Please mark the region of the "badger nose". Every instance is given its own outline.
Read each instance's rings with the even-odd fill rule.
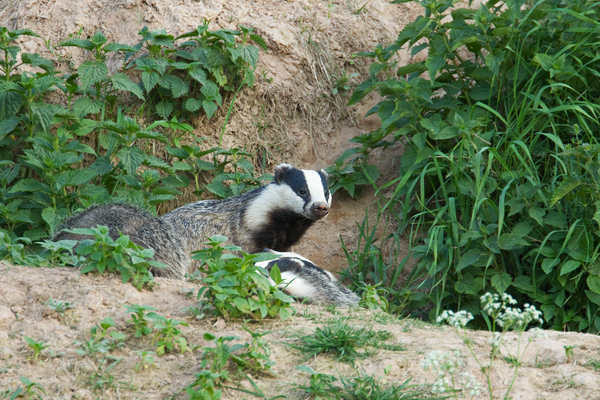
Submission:
[[[326,216],[329,212],[329,206],[327,203],[323,202],[315,202],[312,207],[312,211],[313,215],[317,218],[322,218]]]

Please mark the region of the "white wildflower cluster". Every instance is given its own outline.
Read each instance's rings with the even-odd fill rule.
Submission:
[[[482,384],[476,380],[475,376],[467,372],[464,372],[459,375],[458,383],[462,386],[462,391],[472,398],[473,397],[481,395],[484,390],[484,388]]]
[[[492,345],[492,350],[497,349],[500,347],[503,341],[503,335],[499,332],[495,332],[494,331],[493,336],[490,341],[491,347]]]
[[[504,293],[502,295],[487,293],[480,298],[483,311],[493,318],[499,326],[505,330],[512,329],[520,331],[524,331],[529,323],[534,322],[542,324],[543,320],[541,317],[542,313],[533,306],[526,303],[523,310],[518,308],[509,306],[517,304],[516,300],[508,294]]]
[[[459,370],[464,367],[464,363],[460,358],[460,352],[457,350],[453,352],[435,351],[430,352],[421,363],[421,367],[426,371],[431,371],[438,377],[433,384],[431,390],[434,393],[453,393],[457,390],[461,390],[471,397],[478,396],[482,393],[483,387],[472,374],[465,372],[459,373]]]
[[[432,372],[440,378],[451,376],[458,372],[458,369],[462,368],[464,364],[460,358],[460,354],[458,350],[453,353],[442,351],[431,351],[420,364],[423,370]]]
[[[443,393],[450,392],[450,394],[453,390],[453,386],[452,379],[451,377],[443,377],[445,378],[440,378],[436,380],[433,384],[431,388],[431,392],[436,393]]]
[[[467,311],[461,310],[455,313],[450,310],[446,310],[435,320],[438,324],[446,322],[450,325],[457,328],[465,328],[469,321],[473,320],[473,315]]]
[[[528,330],[528,332],[532,333],[536,339],[547,339],[548,337],[548,332],[538,327],[536,327]]]

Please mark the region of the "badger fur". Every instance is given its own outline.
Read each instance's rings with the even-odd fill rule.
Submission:
[[[287,164],[282,164],[277,167],[274,177],[274,182],[241,195],[223,200],[213,200],[201,201],[184,206],[164,215],[162,219],[168,222],[179,232],[186,232],[180,237],[185,252],[191,252],[200,249],[208,236],[223,235],[228,237],[231,243],[241,247],[245,253],[259,253],[265,248],[285,251],[298,242],[310,226],[327,215],[331,204],[331,196],[328,189],[327,174],[323,171],[299,170]]]
[[[153,272],[158,276],[182,279],[186,272],[191,272],[191,252],[202,248],[208,237],[215,235],[227,236],[232,244],[239,246],[245,253],[256,253],[267,247],[279,251],[286,251],[300,239],[311,225],[328,214],[331,203],[326,171],[299,170],[287,164],[281,164],[276,169],[273,182],[238,196],[223,200],[209,200],[199,201],[176,209],[160,217],[155,217],[146,211],[122,203],[94,206],[66,220],[53,240],[73,239],[80,240],[89,238],[63,231],[64,229],[85,228],[107,225],[110,229],[109,233],[112,239],[118,238],[120,232],[129,235],[131,241],[141,247],[155,249],[154,259],[172,267],[167,269],[158,269]]]
[[[338,283],[337,280],[331,272],[321,269],[309,260],[295,253],[287,252],[279,252],[268,249],[263,250],[280,256],[276,259],[268,261],[257,262],[256,265],[265,268],[269,273],[275,264],[279,267],[283,281],[278,287],[286,293],[297,298],[305,298],[317,303],[338,305],[339,306],[357,306],[360,299],[357,295],[344,286]]]

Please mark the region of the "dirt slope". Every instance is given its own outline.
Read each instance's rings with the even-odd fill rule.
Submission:
[[[44,269],[17,267],[1,264],[0,270],[0,390],[16,389],[22,376],[42,385],[48,399],[147,399],[188,398],[182,391],[194,380],[194,374],[200,370],[202,350],[182,355],[177,352],[155,358],[153,365],[135,372],[135,365],[141,362],[140,350],[155,351],[150,338],[134,339],[134,330],[123,305],[140,304],[154,306],[159,314],[188,322],[190,327],[181,327],[188,344],[203,347],[212,345],[202,338],[208,331],[218,336],[240,336],[239,344],[250,341],[250,335],[242,329],[243,321],[228,322],[207,318],[196,320],[182,310],[194,304],[194,299],[186,296],[185,291],[194,288],[194,283],[158,279],[159,285],[152,291],[139,292],[129,284],[121,284],[119,277],[81,275],[75,270],[66,268]],[[284,395],[291,399],[307,399],[308,395],[294,388],[293,384],[308,385],[308,376],[295,368],[303,355],[286,344],[295,343],[294,336],[312,333],[315,328],[337,318],[346,318],[351,325],[372,326],[374,330],[385,330],[394,334],[388,344],[402,344],[404,351],[377,350],[375,355],[357,362],[355,368],[330,356],[319,356],[302,363],[321,373],[354,377],[358,372],[381,377],[386,366],[391,368],[386,380],[390,383],[399,383],[409,378],[419,387],[435,380],[434,375],[423,371],[419,364],[431,350],[451,351],[458,350],[465,365],[460,371],[472,373],[481,384],[485,383],[469,350],[452,329],[363,310],[334,310],[316,306],[297,305],[297,315],[287,320],[246,324],[251,330],[260,332],[271,331],[265,337],[270,344],[276,376],[255,375],[251,377],[266,396]],[[525,334],[523,346],[531,339],[512,393],[514,399],[598,399],[600,391],[600,374],[593,369],[600,364],[600,339],[593,335],[549,331],[546,338]],[[110,352],[113,357],[123,359],[109,372],[99,369],[102,357],[82,356],[75,351],[81,347],[73,342],[84,342],[91,338],[90,329],[109,315],[114,319],[116,329],[126,335],[125,345]],[[510,363],[499,358],[495,363],[492,375],[496,396],[503,395],[515,371]],[[476,355],[485,363],[489,355],[491,334],[487,332],[469,332]],[[31,359],[33,352],[24,341],[24,335],[51,346],[37,361]],[[71,303],[74,307],[61,316],[45,305],[49,298]],[[514,335],[508,334],[502,356],[515,355],[517,342]],[[224,399],[255,398],[237,391],[225,390]],[[572,355],[567,357],[564,346],[574,346]],[[251,389],[245,380],[241,387]]]

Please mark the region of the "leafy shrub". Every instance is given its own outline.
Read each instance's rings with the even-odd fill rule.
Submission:
[[[222,102],[221,88],[231,92],[239,85],[247,84],[252,85],[254,81],[253,73],[258,60],[259,48],[248,44],[251,40],[267,51],[266,44],[260,36],[252,34],[253,28],[240,26],[241,31],[222,29],[215,31],[208,31],[209,20],[203,19],[203,23],[195,29],[175,38],[163,29],[149,31],[146,27],[139,32],[142,38],[137,47],[145,46],[148,53],[129,64],[140,71],[144,90],[155,105],[155,112],[165,120],[180,109],[185,113],[194,113],[201,108],[210,119]],[[183,39],[187,39],[179,44],[175,42]]]
[[[44,260],[25,254],[25,245],[47,237],[58,227],[61,220],[90,205],[112,201],[126,201],[154,211],[157,205],[174,199],[193,176],[198,196],[207,189],[218,197],[228,197],[258,186],[262,178],[257,178],[250,161],[252,155],[239,149],[206,148],[193,134],[193,127],[178,120],[201,109],[210,117],[222,104],[222,92],[238,90],[252,83],[259,52],[252,42],[266,50],[265,42],[250,29],[208,31],[208,21],[204,20],[201,26],[176,38],[161,30],[151,31],[145,28],[140,31],[141,41],[135,46],[109,42],[101,31],[86,39],[76,35],[57,45],[79,48],[89,53],[90,59],[77,66],[72,74],[60,74],[55,71],[54,62],[37,54],[22,53],[15,41],[24,36],[40,37],[29,29],[11,31],[0,26],[0,227],[6,235],[4,247],[14,262],[42,265]],[[106,59],[116,53],[124,57],[123,71],[141,70],[141,83],[134,83],[125,72],[109,75]],[[173,117],[170,121],[156,121],[147,126],[140,125],[134,113],[141,114],[150,109],[152,116]],[[158,159],[149,151],[157,141],[163,144],[176,161]],[[180,142],[183,135],[194,137],[196,145],[185,146]],[[63,251],[49,248],[47,241],[44,245],[56,260]],[[66,101],[56,104],[48,100],[51,94]],[[184,110],[182,115],[172,110]]]
[[[600,331],[600,271],[598,267],[598,227],[597,170],[594,166],[600,128],[598,117],[599,78],[597,72],[600,62],[595,55],[595,38],[599,29],[598,6],[582,1],[545,0],[534,3],[517,0],[482,4],[476,9],[454,8],[454,0],[417,0],[426,13],[407,25],[393,43],[361,54],[373,59],[370,78],[357,87],[351,98],[351,105],[376,90],[385,98],[368,112],[379,115],[383,127],[362,137],[365,149],[385,141],[406,143],[398,178],[384,185],[394,190],[392,200],[384,199],[383,211],[398,222],[399,232],[410,236],[412,255],[420,261],[403,288],[389,287],[396,304],[415,307],[423,304],[419,288],[429,290],[434,306],[430,316],[437,317],[443,308],[463,308],[477,315],[479,297],[491,287],[499,293],[509,292],[521,302],[535,302],[544,313],[544,319],[555,329]],[[393,56],[406,46],[414,56],[427,49],[426,60],[398,67]],[[394,248],[394,234],[383,239]],[[366,257],[376,261],[378,251]]]
[[[159,356],[174,350],[174,345],[177,344],[182,354],[183,353],[190,350],[187,345],[187,342],[179,328],[181,326],[189,326],[186,322],[168,318],[153,312],[148,313],[145,317],[153,322],[153,328],[155,332],[152,342],[153,346],[156,341],[157,349],[156,354]]]
[[[122,235],[114,241],[109,235],[109,229],[105,226],[100,226],[96,228],[78,228],[66,231],[76,234],[93,236],[93,239],[82,240],[76,250],[77,254],[85,257],[82,263],[82,273],[97,271],[101,273],[108,272],[119,273],[122,277],[123,284],[131,279],[133,285],[139,290],[146,286],[150,286],[154,284],[151,268],[169,268],[165,264],[152,260],[154,249],[142,249],[131,241],[127,235]]]
[[[282,282],[280,270],[275,266],[271,269],[270,276],[264,268],[256,266],[256,262],[273,259],[273,255],[267,253],[255,254],[246,254],[240,251],[241,247],[230,245],[220,246],[228,239],[223,236],[213,236],[206,244],[207,248],[196,253],[192,258],[201,262],[199,273],[205,274],[205,278],[199,278],[204,286],[198,290],[198,298],[206,302],[205,307],[213,307],[216,314],[226,319],[248,318],[257,319],[281,317],[283,319],[290,317],[292,298],[281,291],[276,286]],[[240,252],[241,257],[224,251]],[[274,284],[269,281],[269,276],[273,280]]]

